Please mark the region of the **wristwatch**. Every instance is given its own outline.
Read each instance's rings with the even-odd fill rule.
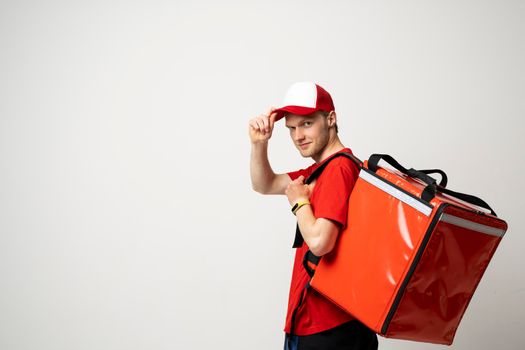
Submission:
[[[311,203],[307,200],[303,201],[300,201],[294,204],[291,210],[294,215],[296,215],[297,212],[302,206],[307,205],[311,205]]]

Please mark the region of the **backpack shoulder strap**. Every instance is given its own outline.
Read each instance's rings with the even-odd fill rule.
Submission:
[[[309,184],[319,177],[329,163],[334,159],[342,156],[347,158],[354,162],[358,167],[359,168],[361,168],[363,164],[361,160],[360,160],[352,154],[347,152],[340,152],[331,156],[327,159],[317,168],[310,175],[305,181],[306,184]]]

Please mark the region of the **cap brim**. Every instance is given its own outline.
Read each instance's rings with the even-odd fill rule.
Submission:
[[[318,111],[318,109],[314,108],[307,107],[301,106],[285,106],[280,108],[273,111],[273,113],[277,113],[277,115],[275,119],[275,121],[277,121],[283,118],[285,113],[287,113],[304,116],[309,115],[313,113]]]

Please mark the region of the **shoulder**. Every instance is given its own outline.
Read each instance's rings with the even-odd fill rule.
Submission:
[[[344,156],[338,156],[330,161],[327,165],[322,175],[341,175],[344,177],[357,177],[359,172],[359,167],[355,162],[348,158]]]
[[[287,173],[291,180],[295,180],[297,178],[302,175],[303,176],[306,178],[314,171],[317,166],[317,164],[312,164],[312,165],[306,168],[290,172]]]

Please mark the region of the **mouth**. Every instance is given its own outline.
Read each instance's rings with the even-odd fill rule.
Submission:
[[[305,149],[309,146],[310,142],[307,143],[299,144],[299,146],[301,149]]]

